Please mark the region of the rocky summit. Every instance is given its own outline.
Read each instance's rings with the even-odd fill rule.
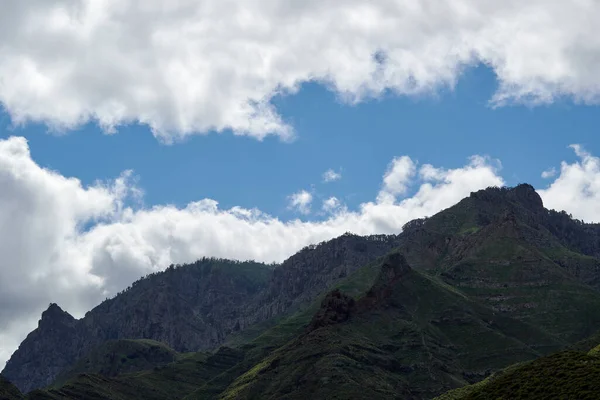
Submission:
[[[164,271],[142,278],[125,291],[97,306],[78,321],[54,303],[43,313],[37,329],[30,333],[1,372],[0,393],[4,398],[57,399],[342,399],[523,398],[560,392],[562,386],[576,382],[584,399],[593,392],[594,385],[571,377],[596,375],[596,346],[600,344],[600,294],[600,225],[579,221],[564,212],[546,209],[532,186],[525,184],[510,188],[490,188],[478,191],[438,214],[406,223],[398,235],[360,236],[349,234],[304,249],[278,265],[205,258],[191,264],[171,266]],[[553,379],[548,372],[566,364],[565,376]],[[520,382],[518,389],[508,382]]]

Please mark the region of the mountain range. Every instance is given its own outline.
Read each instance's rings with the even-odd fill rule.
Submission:
[[[457,204],[433,216],[408,222],[396,235],[359,236],[348,233],[330,241],[306,247],[279,265],[206,258],[191,264],[170,266],[163,272],[148,275],[77,320],[53,303],[42,315],[37,328],[21,343],[0,375],[0,398],[59,399],[405,399],[456,398],[515,398],[536,393],[534,384],[528,391],[498,391],[505,379],[544,382],[545,365],[577,365],[596,358],[593,348],[600,343],[600,269],[600,224],[586,224],[563,212],[545,209],[533,186],[524,184],[511,188],[490,188],[475,192]],[[577,344],[586,343],[587,348],[572,349]]]

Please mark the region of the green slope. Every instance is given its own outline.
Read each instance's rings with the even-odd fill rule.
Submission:
[[[367,295],[356,303],[347,321],[323,326],[306,333],[274,352],[241,376],[222,394],[222,398],[301,399],[368,398],[372,399],[405,398],[428,398],[449,388],[462,386],[470,380],[480,379],[491,369],[496,369],[519,361],[531,359],[561,345],[553,337],[525,323],[496,314],[490,309],[473,302],[462,294],[442,283],[408,267],[401,256],[393,255],[385,259],[378,279]]]
[[[28,399],[106,399],[119,400],[142,399],[152,400],[167,399],[179,399],[192,392],[210,379],[240,362],[243,358],[243,353],[237,350],[226,348],[222,348],[214,354],[200,353],[190,354],[175,362],[162,367],[156,367],[152,370],[121,375],[113,378],[106,377],[95,374],[80,374],[67,382],[59,388],[50,389],[45,391],[37,390],[28,395]]]
[[[401,249],[413,267],[438,277],[475,300],[503,314],[535,325],[567,342],[577,341],[600,329],[600,315],[593,311],[600,307],[600,297],[597,284],[600,277],[600,259],[574,251],[571,236],[563,234],[556,236],[553,215],[559,215],[564,226],[583,229],[580,222],[562,218],[562,214],[549,211],[543,208],[540,198],[529,185],[521,185],[512,189],[490,189],[478,192],[432,217],[409,226],[402,238]]]
[[[93,350],[88,354],[82,358],[71,368],[60,374],[54,382],[53,386],[58,387],[77,375],[84,374],[97,374],[106,377],[113,377],[118,375],[127,373],[153,369],[155,367],[165,365],[184,357],[164,344],[153,340],[145,339],[139,339],[137,340],[114,340],[106,342]]]
[[[503,400],[530,399],[598,399],[600,391],[600,358],[597,351],[587,353],[571,351],[565,351],[532,361],[513,366],[495,374],[482,382],[451,391],[438,397],[437,400],[484,400],[488,399]]]

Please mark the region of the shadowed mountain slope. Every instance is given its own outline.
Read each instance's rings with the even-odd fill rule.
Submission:
[[[437,400],[475,400],[498,399],[502,400],[535,399],[573,399],[590,400],[597,399],[600,392],[600,359],[597,349],[588,353],[568,351],[558,353],[532,361],[514,365],[496,373],[485,380],[476,384],[453,390],[437,398]]]

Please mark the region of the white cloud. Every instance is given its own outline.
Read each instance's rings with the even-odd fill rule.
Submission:
[[[329,169],[323,173],[322,180],[327,183],[339,180],[342,177],[341,172],[337,172],[333,169]]]
[[[595,33],[600,16],[600,3],[593,0],[516,0],[494,1],[468,0],[384,0],[366,3],[353,0],[334,1],[250,0],[244,2],[225,0],[140,1],[44,0],[4,0],[0,17],[0,100],[15,122],[42,121],[57,129],[68,129],[93,119],[108,130],[134,121],[149,125],[160,139],[173,140],[195,133],[228,129],[260,139],[270,134],[290,139],[294,132],[269,102],[275,94],[295,93],[303,82],[320,81],[351,104],[387,91],[408,95],[429,93],[440,87],[452,87],[466,67],[482,63],[492,68],[500,84],[491,101],[496,105],[515,102],[548,103],[563,95],[588,104],[600,101],[600,37]]]
[[[341,204],[340,200],[333,196],[323,201],[323,203],[322,208],[324,212],[330,213],[334,212],[340,208]]]
[[[313,199],[313,195],[309,192],[305,190],[300,191],[293,194],[288,197],[289,203],[289,208],[306,215],[310,213],[310,209]]]
[[[552,167],[545,170],[543,171],[541,175],[542,178],[544,179],[548,179],[554,177],[556,174],[557,173],[556,168]]]
[[[56,302],[74,315],[80,316],[107,296],[113,295],[141,276],[164,268],[172,263],[189,262],[203,256],[251,259],[269,262],[283,260],[307,244],[320,242],[350,231],[360,234],[383,233],[397,233],[405,222],[415,218],[430,215],[453,204],[474,190],[503,183],[495,167],[482,158],[473,158],[462,168],[446,170],[439,168],[421,184],[413,197],[397,198],[392,193],[401,194],[399,183],[388,178],[398,171],[397,166],[415,164],[407,158],[396,159],[386,175],[384,187],[388,194],[385,202],[374,201],[361,204],[355,212],[339,206],[323,221],[283,221],[254,209],[233,208],[221,209],[215,200],[206,199],[191,203],[184,208],[169,206],[135,209],[126,206],[128,197],[141,195],[128,171],[113,182],[84,187],[77,179],[65,177],[41,167],[32,160],[26,140],[14,137],[0,142],[0,251],[4,260],[0,265],[0,348],[0,365],[6,360],[29,331],[35,327],[40,314],[49,302]]]
[[[542,198],[546,207],[558,210],[565,210],[569,212],[576,218],[581,219],[587,222],[600,222],[600,158],[594,156],[584,150],[582,146],[576,144],[570,146],[578,156],[579,160],[569,164],[563,161],[561,164],[560,174],[546,189],[538,191]]]
[[[412,180],[416,172],[416,164],[407,156],[402,156],[392,160],[383,178],[383,183],[382,188],[377,198],[379,203],[395,201],[397,195],[403,194],[408,190],[408,185]]]

